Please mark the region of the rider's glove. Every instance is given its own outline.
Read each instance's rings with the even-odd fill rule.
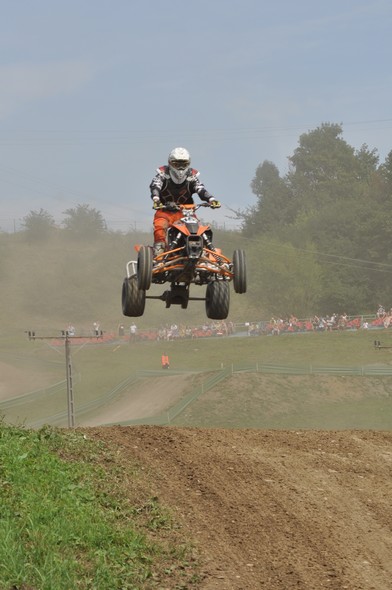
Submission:
[[[157,196],[155,196],[152,198],[153,202],[153,209],[157,210],[158,209],[160,208],[160,198]]]
[[[209,202],[211,208],[219,208],[221,207],[221,203],[213,197],[210,197]]]
[[[172,211],[170,212],[178,211],[178,205],[173,201],[169,201],[165,203],[164,206],[167,211]]]

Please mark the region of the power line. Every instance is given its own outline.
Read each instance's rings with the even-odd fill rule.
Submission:
[[[160,141],[172,137],[177,137],[179,133],[188,138],[196,138],[235,139],[257,137],[261,135],[278,136],[291,135],[305,129],[313,128],[315,124],[305,124],[296,125],[227,128],[183,129],[180,130],[172,129],[159,130],[155,129],[131,129],[125,130],[109,129],[71,130],[60,129],[54,130],[45,129],[27,130],[14,130],[0,131],[0,144],[9,145],[13,143],[17,145],[23,143],[37,145],[37,141],[49,145],[57,144],[72,145],[85,142],[117,144],[156,140]],[[383,119],[350,121],[341,124],[343,128],[351,127],[385,125],[392,124],[392,118]]]
[[[279,244],[280,249],[285,248],[321,257],[337,259],[334,261],[323,260],[323,264],[335,264],[335,265],[361,269],[388,273],[392,273],[392,264],[385,263],[350,257],[322,252],[296,247],[290,244]],[[257,238],[242,236],[242,239],[256,244],[258,242]],[[262,252],[280,253],[280,251],[272,248],[266,248]]]

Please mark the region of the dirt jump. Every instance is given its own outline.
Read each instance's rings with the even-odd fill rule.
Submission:
[[[188,587],[206,590],[317,590],[322,589],[345,590],[390,590],[392,577],[392,433],[363,431],[326,432],[318,431],[288,431],[236,430],[141,426],[115,426],[83,429],[87,436],[103,441],[116,450],[115,455],[126,480],[131,480],[136,464],[146,473],[151,487],[150,492],[173,511],[183,533],[194,545],[202,564],[201,582]]]

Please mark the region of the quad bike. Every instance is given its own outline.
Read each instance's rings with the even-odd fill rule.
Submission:
[[[172,305],[179,305],[186,310],[189,300],[204,300],[207,318],[218,320],[226,319],[229,313],[230,297],[229,283],[233,281],[234,291],[240,294],[246,292],[246,267],[245,252],[239,249],[235,250],[232,260],[223,255],[220,249],[212,245],[212,231],[209,225],[204,224],[196,217],[196,211],[201,207],[210,207],[209,203],[177,206],[182,214],[181,219],[177,220],[167,229],[166,250],[154,256],[152,247],[142,245],[134,246],[138,254],[137,261],[129,261],[126,266],[126,276],[123,282],[122,293],[122,311],[125,316],[133,317],[142,316],[144,312],[146,299],[158,299],[164,301],[167,309]],[[152,284],[163,284],[167,283],[171,286],[159,296],[146,294]],[[201,286],[206,285],[205,297],[190,297],[190,284]]]

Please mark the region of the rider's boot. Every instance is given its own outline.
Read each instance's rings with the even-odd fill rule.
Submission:
[[[154,257],[155,257],[160,254],[162,254],[165,250],[165,243],[163,242],[155,242],[153,248],[153,253]]]

